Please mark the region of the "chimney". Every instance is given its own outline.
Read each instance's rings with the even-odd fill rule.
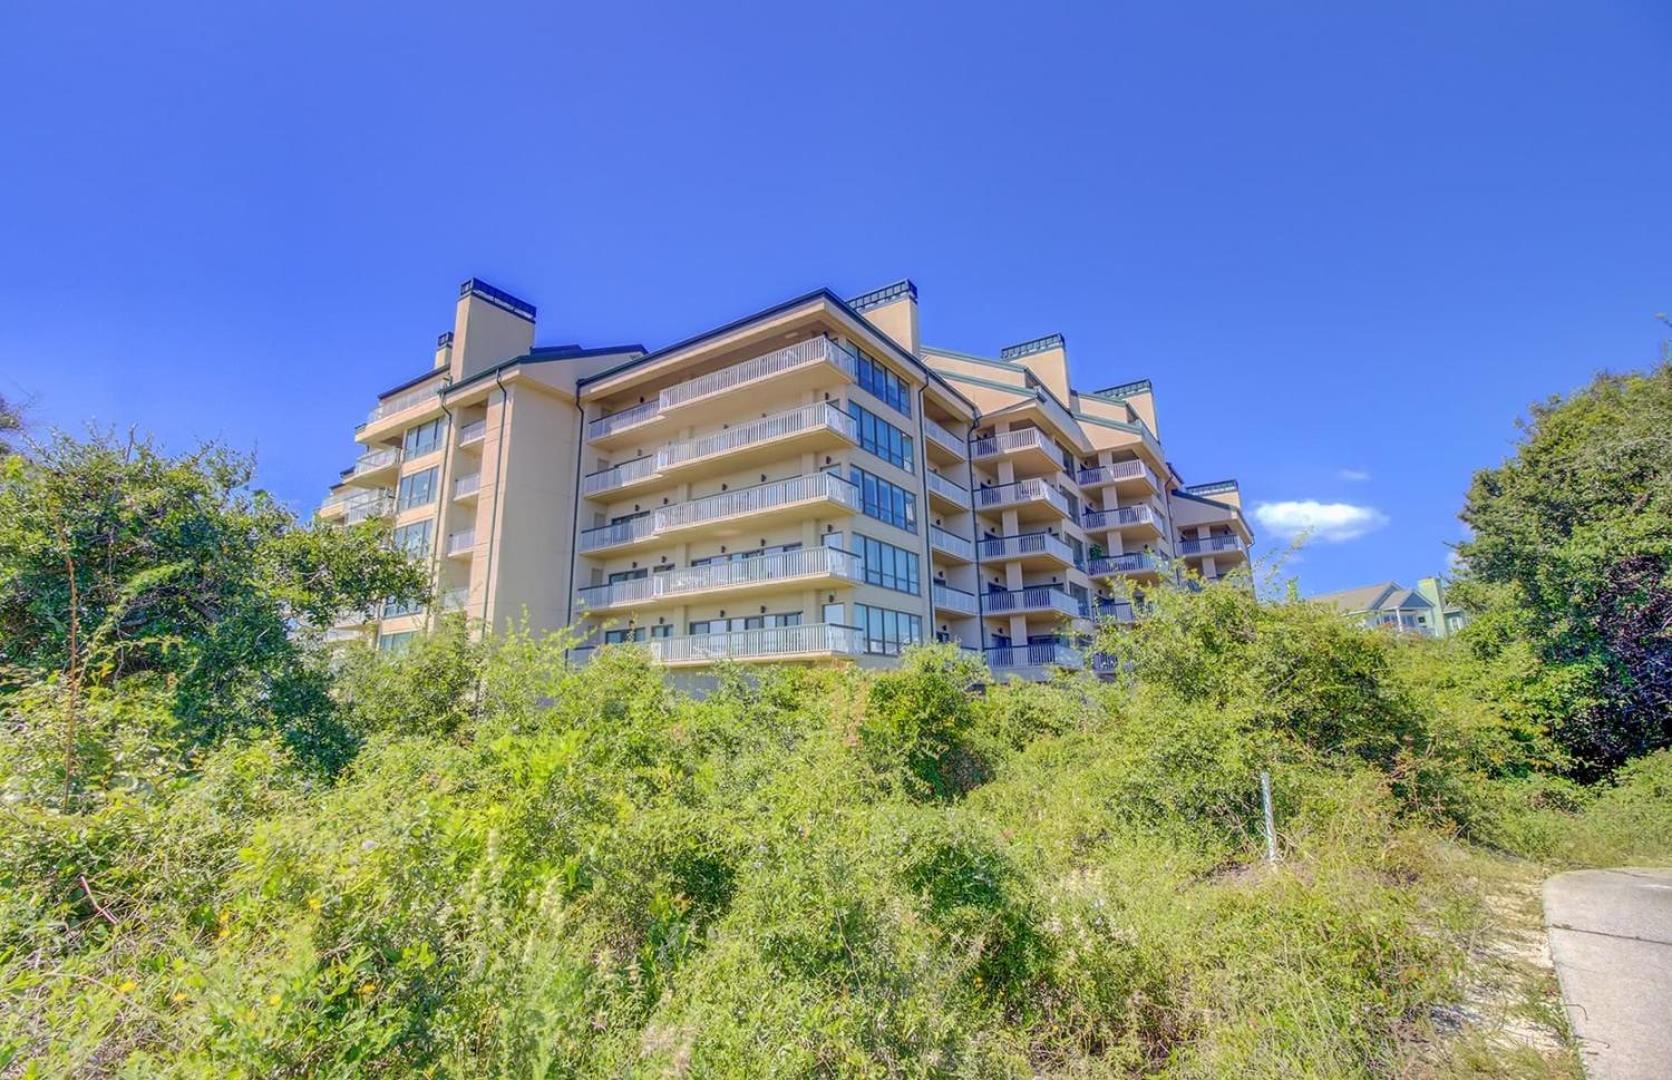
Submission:
[[[1096,391],[1098,396],[1119,398],[1125,401],[1130,409],[1142,419],[1156,438],[1161,438],[1157,421],[1152,382],[1146,378]]]
[[[1048,335],[1001,349],[1000,360],[1025,367],[1065,405],[1070,402],[1070,394],[1065,339],[1061,333]]]
[[[509,359],[526,354],[533,345],[536,310],[534,306],[473,277],[461,285],[450,349],[453,380],[461,380]]]
[[[454,331],[445,331],[438,337],[434,363],[433,367],[437,370],[450,367],[454,337]]]
[[[918,322],[917,287],[908,279],[904,279],[849,300],[849,306],[869,321],[880,331],[915,358],[919,354],[920,340]]]

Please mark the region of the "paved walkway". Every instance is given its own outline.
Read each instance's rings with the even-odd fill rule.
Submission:
[[[1614,869],[1560,874],[1546,881],[1543,899],[1551,953],[1586,1074],[1593,1080],[1664,1080],[1672,1075],[1672,869]]]

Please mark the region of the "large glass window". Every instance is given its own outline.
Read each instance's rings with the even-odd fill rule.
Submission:
[[[378,638],[378,649],[383,652],[390,653],[402,652],[409,647],[416,634],[415,630],[402,632],[383,634]]]
[[[864,352],[859,352],[857,366],[857,377],[860,387],[890,407],[907,417],[912,416],[911,387],[897,374]]]
[[[847,409],[857,424],[862,449],[879,457],[909,472],[914,471],[914,441],[909,435],[858,404],[850,401]]]
[[[860,556],[866,583],[916,595],[920,593],[920,560],[916,553],[875,539],[856,535],[856,553]]]
[[[904,647],[922,640],[922,621],[919,615],[862,604],[855,604],[857,622],[865,637],[865,648],[868,653],[884,655],[898,655]]]
[[[436,489],[439,467],[432,467],[427,469],[401,477],[397,488],[397,511],[432,503],[436,497]]]
[[[901,487],[854,466],[851,470],[850,479],[861,492],[862,511],[865,515],[915,533],[917,525],[915,496]]]
[[[417,558],[425,558],[430,554],[434,522],[430,518],[422,521],[399,526],[393,531],[393,541],[395,548]]]
[[[403,437],[403,452],[408,458],[428,453],[439,448],[446,429],[446,419],[442,417],[407,429]]]

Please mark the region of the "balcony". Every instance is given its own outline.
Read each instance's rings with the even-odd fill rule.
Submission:
[[[809,660],[857,656],[864,652],[864,635],[857,628],[832,624],[816,623],[797,626],[767,628],[714,634],[654,639],[646,643],[654,660],[669,666],[697,666],[727,660],[742,662],[789,660]]]
[[[861,508],[859,490],[850,482],[834,473],[821,472],[717,494],[661,508],[642,516],[583,531],[580,540],[580,552],[589,553],[628,548],[657,542],[675,534],[687,535],[713,529],[723,529],[757,516],[770,515],[775,520],[797,520],[810,517],[855,513]]]
[[[438,607],[444,612],[460,612],[465,610],[469,599],[469,587],[457,587],[445,591],[438,597]]]
[[[364,427],[368,428],[397,415],[422,405],[439,405],[439,386],[429,386],[407,392],[380,403],[369,411]]]
[[[475,421],[460,427],[458,435],[458,446],[463,449],[478,445],[484,440],[487,426],[485,419]]]
[[[957,463],[967,460],[968,450],[966,440],[925,415],[922,420],[930,460],[936,460],[942,463]]]
[[[1068,497],[1040,479],[1034,478],[1000,486],[980,488],[974,493],[977,511],[984,512],[1016,509],[1020,520],[1045,520],[1070,518],[1071,514]]]
[[[475,531],[473,528],[452,532],[447,538],[445,553],[449,558],[469,558],[474,554],[475,540]]]
[[[699,438],[668,444],[653,454],[586,476],[582,484],[583,495],[597,497],[644,485],[668,475],[723,459],[727,468],[741,468],[764,457],[783,456],[796,449],[823,448],[843,443],[858,444],[857,422],[832,404],[819,402],[753,420]]]
[[[1122,623],[1132,623],[1135,619],[1135,610],[1134,605],[1131,601],[1100,598],[1093,609],[1097,618]]]
[[[856,582],[863,576],[859,558],[836,548],[817,547],[662,572],[631,580],[579,589],[576,595],[590,611],[603,611],[662,603],[673,599],[720,593],[759,591],[797,583]]]
[[[393,493],[387,488],[354,493],[345,500],[343,506],[343,520],[345,524],[352,524],[375,518],[391,517],[395,511],[395,499]]]
[[[812,338],[697,377],[661,390],[656,398],[592,421],[588,426],[588,439],[603,446],[630,432],[638,431],[676,412],[684,424],[699,422],[705,416],[736,412],[737,402],[728,396],[771,380],[773,393],[788,393],[827,383],[834,376],[851,383],[857,379],[857,360],[853,353],[829,338]]]
[[[1088,564],[1087,570],[1088,576],[1097,577],[1127,576],[1140,577],[1159,577],[1162,567],[1161,560],[1152,553],[1138,552],[1093,558]]]
[[[1190,558],[1210,556],[1234,556],[1238,558],[1245,556],[1246,546],[1241,537],[1232,534],[1200,538],[1184,539],[1179,543],[1178,548],[1181,557]]]
[[[456,502],[472,500],[476,498],[480,491],[481,483],[480,473],[471,473],[458,477],[454,480],[452,498]]]
[[[988,616],[1039,613],[1055,614],[1070,618],[1080,618],[1083,614],[1081,606],[1077,599],[1056,586],[1033,586],[1011,591],[989,591],[982,596],[983,613]]]
[[[1088,532],[1116,530],[1135,539],[1150,539],[1162,535],[1163,518],[1150,505],[1137,505],[1090,512],[1083,515],[1082,526]]]
[[[349,480],[357,484],[376,483],[390,478],[399,465],[400,453],[396,448],[384,448],[365,452],[354,462]]]
[[[971,540],[957,535],[937,526],[930,526],[930,539],[932,550],[944,555],[951,561],[957,563],[969,563],[975,561],[975,546]]]
[[[937,500],[945,507],[955,510],[970,510],[972,505],[970,492],[962,486],[934,472],[926,472],[925,476],[927,489],[931,500]]]
[[[934,608],[939,611],[965,616],[975,616],[978,612],[977,597],[972,593],[936,582],[932,586],[932,600]]]
[[[1069,467],[1063,453],[1046,433],[1037,428],[1025,428],[1000,433],[970,443],[970,459],[978,463],[1003,459],[1011,461],[1017,476],[1048,476]]]
[[[1076,565],[1074,553],[1068,544],[1059,538],[1047,533],[1030,533],[1011,536],[983,539],[976,545],[981,562],[998,562],[1019,561],[1024,569],[1041,569],[1064,568]]]
[[[326,497],[316,511],[316,517],[322,520],[334,520],[342,517],[345,511],[346,504],[353,492],[335,492]]]
[[[1117,493],[1129,495],[1152,495],[1161,491],[1161,484],[1155,472],[1143,461],[1129,460],[1080,470],[1078,474],[1078,484],[1083,489],[1095,489],[1113,485]]]
[[[1039,678],[1047,676],[1052,668],[1079,670],[1084,667],[1083,656],[1076,650],[1059,642],[1023,645],[989,647],[985,651],[988,666],[997,674],[1011,674]]]

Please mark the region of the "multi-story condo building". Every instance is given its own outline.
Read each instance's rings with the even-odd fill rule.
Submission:
[[[937,638],[982,651],[995,672],[1029,675],[1089,664],[1082,647],[1097,617],[1131,618],[1121,579],[1140,589],[1184,565],[1212,579],[1246,562],[1252,540],[1234,480],[1186,487],[1162,452],[1152,386],[1146,379],[1085,393],[1070,386],[1065,339],[1056,333],[979,357],[920,343],[917,290],[908,280],[848,301],[822,289],[651,352],[640,346],[534,346],[535,307],[474,279],[463,284],[452,331],[441,335],[432,369],[384,392],[356,433],[360,457],[343,473],[320,514],[346,521],[387,517],[396,542],[430,561],[437,586],[430,608],[371,610],[335,629],[396,646],[442,612],[458,610],[486,625],[585,626],[589,645],[641,641],[669,668],[698,668],[719,659],[889,662],[907,643]]]

